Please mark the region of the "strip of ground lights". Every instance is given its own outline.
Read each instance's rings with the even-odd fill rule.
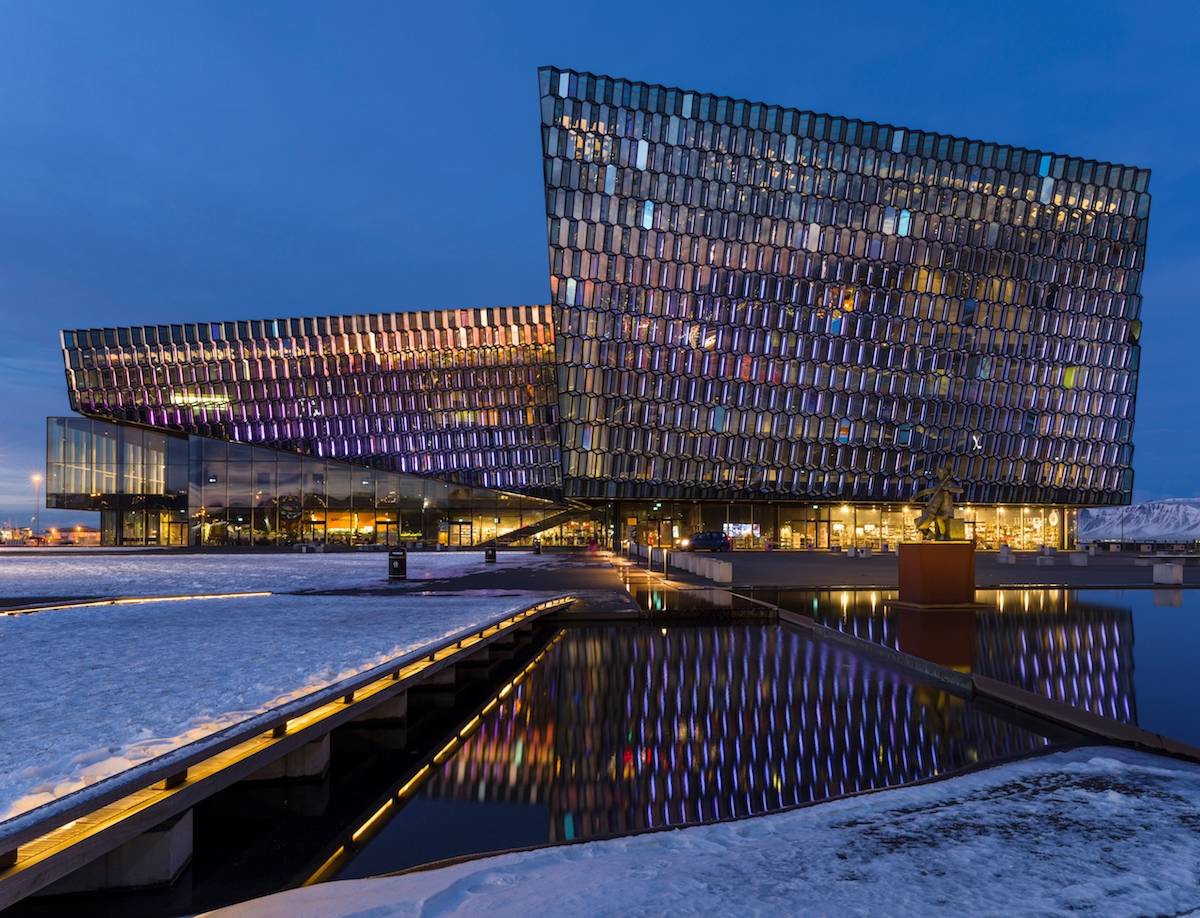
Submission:
[[[44,612],[86,608],[145,604],[149,603],[267,597],[274,594],[269,591],[254,591],[211,594],[197,594],[138,597],[124,597],[108,599],[86,600],[16,608],[2,611],[0,615],[9,617]]]
[[[560,630],[537,655],[473,716],[464,724],[448,742],[391,794],[376,811],[351,833],[349,842],[340,845],[320,867],[304,881],[305,887],[332,879],[352,854],[377,833],[388,814],[401,806],[418,791],[432,773],[434,766],[441,765],[457,751],[480,727],[484,718],[489,714],[517,688],[563,638],[566,630]]]

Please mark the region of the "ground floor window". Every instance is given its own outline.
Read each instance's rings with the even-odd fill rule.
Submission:
[[[603,544],[605,540],[603,523],[597,514],[597,518],[579,519],[569,521],[541,532],[538,537],[544,545],[562,547],[586,547],[593,544]]]
[[[769,503],[640,501],[615,503],[610,510],[614,538],[654,546],[675,546],[699,532],[721,532],[728,536],[735,550],[824,550],[860,548],[889,551],[902,541],[917,541],[922,537],[915,524],[920,508],[915,505]],[[1074,547],[1074,509],[1058,506],[986,506],[964,505],[957,508],[954,526],[960,537],[974,541],[980,549],[991,550],[1007,545],[1015,550],[1035,550],[1043,546],[1060,549]]]
[[[445,510],[440,508],[314,509],[283,501],[278,506],[104,511],[100,522],[103,544],[182,546],[286,546],[303,543],[355,546],[375,544],[392,546],[464,548],[492,543],[527,545],[538,537],[544,545],[573,547],[631,541],[654,546],[677,546],[699,532],[724,532],[736,550],[827,550],[857,548],[892,551],[899,542],[921,539],[914,523],[919,509],[911,505],[686,502],[656,501],[615,503],[543,530],[537,525],[544,517],[561,512],[556,508]],[[986,551],[1005,545],[1023,552],[1045,546],[1062,549],[1074,547],[1076,510],[1059,506],[961,506],[955,514],[960,533]]]
[[[180,510],[140,510],[102,511],[100,538],[103,545],[185,546],[189,544],[188,521],[186,511]]]

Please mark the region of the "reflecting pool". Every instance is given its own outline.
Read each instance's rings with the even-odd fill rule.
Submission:
[[[976,599],[986,607],[978,612],[917,610],[888,607],[895,591],[747,591],[750,595],[811,616],[825,624],[965,672],[980,673],[1108,717],[1200,746],[1200,713],[1190,701],[1191,670],[1200,641],[1200,593],[1177,589],[1084,590],[1032,589],[979,591]]]
[[[364,841],[337,875],[344,878],[377,874],[442,857],[542,843],[567,841],[760,813],[873,788],[909,783],[991,760],[1026,753],[1073,737],[999,715],[906,674],[776,625],[578,627],[564,630],[525,680],[487,714],[456,752],[432,769],[419,792]]]
[[[98,896],[28,899],[13,910],[23,918],[88,918],[118,914],[132,918],[190,915],[308,882],[380,874],[447,858],[762,813],[860,791],[904,784],[1082,740],[1075,734],[961,697],[920,678],[785,627],[763,622],[697,621],[697,594],[653,623],[540,625],[527,643],[467,670],[455,684],[411,688],[404,720],[345,725],[331,735],[329,770],[309,782],[241,782],[196,805],[192,863],[172,887]],[[891,630],[893,622],[863,614],[862,627]]]

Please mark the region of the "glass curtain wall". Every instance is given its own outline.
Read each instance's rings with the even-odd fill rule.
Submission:
[[[830,550],[869,547],[876,551],[894,551],[900,541],[919,541],[922,537],[914,524],[920,507],[904,505],[850,503],[833,504],[704,502],[657,501],[620,503],[621,539],[652,545],[677,545],[697,532],[719,531],[728,535],[735,550]],[[962,521],[963,537],[975,541],[979,549],[990,550],[1006,545],[1016,550],[1035,550],[1042,546],[1065,549],[1074,546],[1075,509],[1061,507],[964,505],[956,509],[956,518]]]
[[[140,545],[152,544],[187,545],[186,514],[188,483],[188,456],[186,439],[161,432],[84,418],[48,418],[47,427],[46,507],[102,511],[102,543]]]
[[[545,68],[539,71],[549,267],[554,315],[565,494],[586,499],[767,500],[900,504],[943,466],[964,486],[964,500],[994,506],[1114,505],[1131,500],[1134,408],[1140,360],[1141,282],[1151,201],[1145,169],[582,72]],[[845,520],[833,515],[828,540],[882,542],[883,519]],[[1030,511],[1014,539],[1049,538],[1049,521]],[[736,539],[751,544],[761,538],[747,514],[739,514]]]
[[[174,435],[91,419],[50,418],[47,427],[47,507],[101,511],[103,544],[226,546],[285,546],[301,542],[348,546],[375,544],[421,546],[474,546],[535,522],[560,508],[550,501],[488,489],[444,482],[222,440]]]
[[[303,542],[348,546],[367,544],[464,547],[478,544],[541,519],[555,504],[533,498],[500,492],[204,438],[190,438],[193,478],[189,500],[193,545],[284,545]]]
[[[387,468],[404,473],[552,497],[560,490],[553,328],[549,307],[533,305],[360,315],[312,317],[63,331],[63,351],[72,408],[92,415],[244,443]],[[328,529],[339,540],[351,539],[367,525],[353,518],[355,494],[343,497],[338,479]],[[238,539],[257,540],[267,532],[237,512],[220,523]]]

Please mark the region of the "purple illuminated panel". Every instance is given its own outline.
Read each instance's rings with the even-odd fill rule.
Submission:
[[[555,494],[560,486],[552,327],[548,306],[509,307],[64,331],[63,343],[72,408],[88,415],[278,448],[475,485],[529,493]]]
[[[608,77],[549,68],[539,71],[551,286],[556,325],[565,489],[578,497],[800,498],[902,502],[944,465],[965,485],[964,500],[982,503],[1113,504],[1129,502],[1132,486],[1132,431],[1139,356],[1141,283],[1150,201],[1147,170]]]
[[[544,661],[482,723],[456,753],[433,772],[422,793],[433,798],[521,804],[546,820],[547,841],[560,842],[754,815],[873,789],[906,784],[990,760],[1043,749],[1048,739],[890,670],[853,661],[846,650],[781,629],[727,627],[626,631],[572,628],[551,648]]]

